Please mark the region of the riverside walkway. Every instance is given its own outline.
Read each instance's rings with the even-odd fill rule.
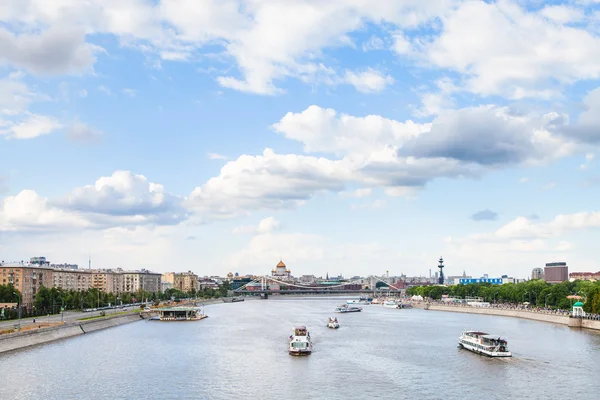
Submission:
[[[575,327],[579,327],[597,330],[600,330],[600,316],[597,314],[588,314],[583,317],[572,317],[570,311],[554,309],[534,307],[530,307],[519,304],[492,304],[488,307],[474,306],[464,304],[449,303],[441,301],[412,301],[413,307],[434,311],[457,312],[497,316],[513,317],[553,323]]]

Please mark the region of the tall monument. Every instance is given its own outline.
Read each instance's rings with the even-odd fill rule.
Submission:
[[[444,266],[444,262],[442,257],[440,257],[439,262],[438,268],[440,270],[438,283],[440,284],[444,284],[444,275],[443,270]]]

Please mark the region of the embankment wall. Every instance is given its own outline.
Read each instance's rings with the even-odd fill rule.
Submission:
[[[567,325],[569,321],[569,316],[556,315],[530,312],[525,311],[484,308],[468,307],[460,307],[436,305],[431,304],[428,310],[441,311],[457,312],[488,315],[493,315],[520,318]]]
[[[448,306],[433,304],[428,304],[428,310],[437,311],[456,312],[476,314],[487,315],[492,315],[509,317],[513,317],[565,325],[576,328],[583,328],[596,330],[600,330],[600,321],[592,320],[570,318],[569,316],[548,314],[524,311],[488,308],[468,307]],[[420,308],[424,308],[424,303],[418,303],[413,306]]]
[[[129,315],[113,317],[109,317],[95,320],[83,321],[55,327],[45,328],[0,336],[0,353],[51,342],[54,341],[97,331],[103,329],[141,320],[140,316],[137,313]]]

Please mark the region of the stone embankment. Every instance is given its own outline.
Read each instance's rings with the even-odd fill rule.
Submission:
[[[433,311],[438,311],[455,312],[498,316],[513,317],[565,325],[576,328],[585,328],[589,329],[600,330],[600,321],[596,320],[591,320],[579,318],[572,318],[566,315],[560,315],[548,313],[527,311],[527,310],[504,309],[481,307],[459,306],[452,306],[429,303],[413,303],[414,307],[427,309]]]
[[[85,321],[77,321],[77,322],[54,327],[44,328],[16,333],[3,335],[0,336],[0,353],[37,345],[71,337],[82,335],[104,329],[137,321],[143,319],[138,313],[112,317],[108,317]]]

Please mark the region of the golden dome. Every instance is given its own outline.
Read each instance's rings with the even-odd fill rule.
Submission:
[[[288,269],[287,268],[285,272],[287,273],[291,273],[292,272]]]
[[[233,275],[230,271],[227,275],[229,277],[233,277]]]
[[[277,265],[277,267],[286,267],[285,263],[282,262],[284,261],[280,261]]]
[[[272,271],[272,273],[275,273],[276,272],[274,268]]]

